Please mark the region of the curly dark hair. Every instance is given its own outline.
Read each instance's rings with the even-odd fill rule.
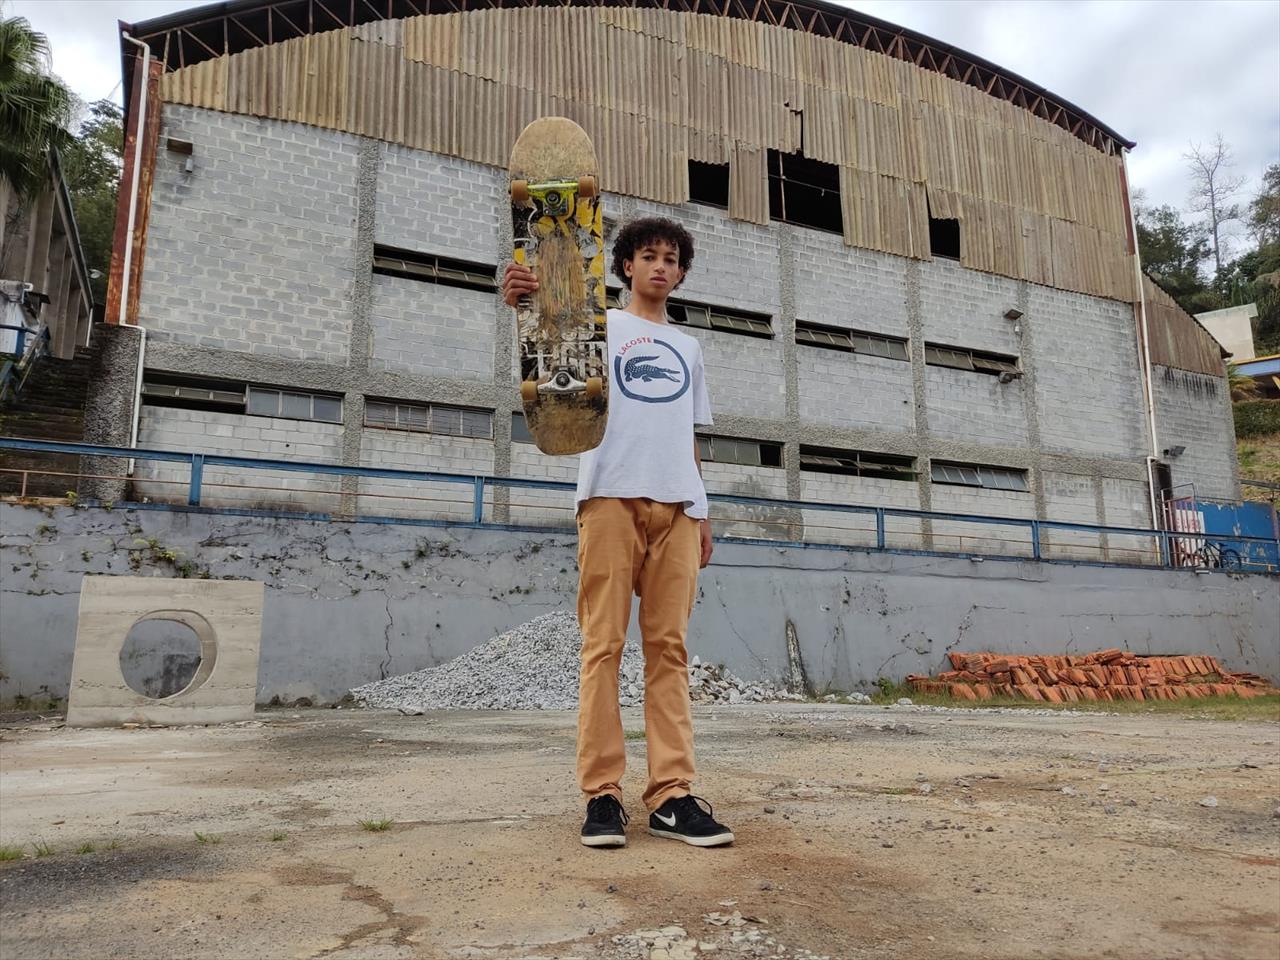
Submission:
[[[677,248],[680,271],[686,276],[694,260],[694,244],[692,236],[683,226],[667,218],[655,217],[646,217],[629,222],[617,235],[613,249],[612,272],[629,289],[631,282],[624,271],[624,260],[634,260],[637,251],[656,241],[665,241]]]

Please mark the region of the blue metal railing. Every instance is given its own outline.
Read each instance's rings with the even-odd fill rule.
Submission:
[[[1048,530],[1103,536],[1132,537],[1158,542],[1157,566],[1175,566],[1175,555],[1186,560],[1188,543],[1200,544],[1202,548],[1225,542],[1245,548],[1237,550],[1237,572],[1274,572],[1280,553],[1280,538],[1241,537],[1178,531],[1084,524],[1031,518],[938,512],[905,508],[776,499],[711,493],[707,499],[713,503],[761,507],[780,514],[796,513],[795,521],[777,521],[784,525],[801,527],[800,511],[869,516],[874,519],[875,549],[887,550],[889,518],[1013,527],[1027,531],[1031,556],[979,554],[963,551],[897,550],[893,552],[998,559],[1061,561],[1044,555],[1043,535]],[[449,484],[470,487],[471,526],[508,527],[513,525],[484,521],[485,491],[498,488],[561,491],[575,490],[572,482],[371,467],[359,467],[325,463],[43,441],[0,437],[0,451],[5,449],[187,464],[187,507],[202,507],[205,468],[217,466],[252,470]],[[784,546],[850,549],[856,545],[732,537],[732,541]],[[450,521],[416,521],[411,518],[355,517],[365,522],[427,522],[436,525]],[[328,513],[271,511],[271,515],[332,519]],[[752,518],[725,517],[724,522],[752,523]],[[1104,561],[1083,561],[1075,557],[1061,562],[1098,562],[1108,565],[1131,565]],[[560,529],[524,524],[528,529]]]

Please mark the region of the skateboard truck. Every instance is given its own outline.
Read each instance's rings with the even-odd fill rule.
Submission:
[[[532,198],[541,201],[542,214],[556,218],[567,216],[571,211],[574,194],[586,199],[594,198],[597,193],[596,177],[592,176],[586,176],[573,180],[553,181],[534,183],[521,179],[513,180],[511,186],[511,197],[514,204],[527,205]]]
[[[601,377],[589,377],[585,381],[576,378],[570,370],[562,368],[555,371],[549,379],[541,383],[531,380],[521,381],[521,393],[523,401],[527,403],[533,402],[541,395],[561,395],[585,392],[589,398],[595,399],[601,396],[603,391],[603,381]]]

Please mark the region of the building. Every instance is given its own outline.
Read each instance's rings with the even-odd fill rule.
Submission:
[[[597,145],[611,226],[648,213],[678,218],[697,238],[697,259],[672,311],[703,343],[717,427],[702,443],[711,493],[1151,528],[1161,491],[1190,483],[1206,498],[1239,494],[1225,370],[1213,339],[1139,272],[1124,157],[1133,144],[1075,106],[1005,69],[901,28],[825,3],[505,3],[467,10],[435,0],[345,4],[239,0],[124,27],[129,132],[142,146],[126,168],[121,212],[135,203],[138,227],[118,252],[109,304],[111,370],[91,401],[97,442],[129,444],[138,356],[144,356],[138,446],[521,478],[573,479],[574,460],[545,458],[528,442],[518,412],[511,314],[494,294],[494,274],[510,255],[504,163],[517,132],[538,115],[561,114],[581,122]],[[424,500],[421,485],[346,477],[262,474],[250,489],[218,486],[230,477],[207,470],[205,504],[300,507],[330,513],[470,517],[470,491]],[[868,518],[757,504],[718,506],[721,534],[866,543]],[[889,546],[982,550],[992,528],[893,518]],[[511,523],[569,519],[567,494],[498,488],[485,517]],[[185,469],[138,461],[132,494],[165,500],[185,496]]]
[[[1251,359],[1255,356],[1253,333],[1253,323],[1258,315],[1257,304],[1251,303],[1197,314],[1194,318],[1214,337],[1235,363]]]

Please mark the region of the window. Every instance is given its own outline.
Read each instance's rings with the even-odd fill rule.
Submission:
[[[931,466],[931,475],[933,482],[942,484],[959,485],[1020,492],[1027,492],[1026,471],[1008,468],[970,464],[953,463],[934,461]]]
[[[435,404],[415,404],[376,400],[367,400],[365,408],[365,426],[471,438],[492,439],[492,414],[486,410]]]
[[[667,300],[668,317],[675,324],[769,338],[773,335],[770,315],[758,314],[678,300]]]
[[[513,413],[511,425],[511,438],[513,442],[528,443],[533,443],[535,442],[528,428],[526,419],[524,415],[520,413]]]
[[[674,324],[768,338],[772,338],[773,332],[770,315],[735,310],[669,298],[667,302],[668,317]],[[609,308],[615,309],[620,308],[621,288],[607,288],[606,303]]]
[[[375,247],[372,272],[376,275],[392,276],[450,286],[487,291],[497,290],[493,267],[440,257],[434,255],[400,250],[379,245]]]
[[[932,256],[956,260],[960,260],[960,236],[959,219],[944,219],[929,217],[929,229],[930,251]]]
[[[800,467],[802,471],[849,475],[894,480],[913,480],[916,476],[914,457],[910,457],[866,451],[836,449],[801,445],[800,451]]]
[[[246,404],[246,386],[242,383],[207,380],[147,372],[144,377],[142,392],[144,402],[150,405],[225,412],[244,413]]]
[[[778,443],[714,436],[701,436],[696,437],[701,460],[708,462],[740,464],[744,465],[774,467],[782,467],[782,445]]]
[[[338,397],[292,391],[268,389],[250,386],[248,392],[247,414],[251,415],[302,420],[309,420],[338,423],[342,422],[342,400]]]
[[[691,202],[727,209],[729,204],[729,165],[705,163],[691,159],[688,163],[688,171]]]
[[[907,343],[905,339],[824,326],[797,320],[796,329],[796,339],[797,343],[904,361],[909,361]]]
[[[813,160],[798,154],[782,154],[775,150],[769,150],[767,155],[770,219],[837,233],[843,232],[839,169],[836,165]]]
[[[971,371],[997,376],[1006,373],[1015,374],[1019,373],[1017,358],[994,353],[942,346],[937,344],[926,344],[925,359],[927,364]]]

